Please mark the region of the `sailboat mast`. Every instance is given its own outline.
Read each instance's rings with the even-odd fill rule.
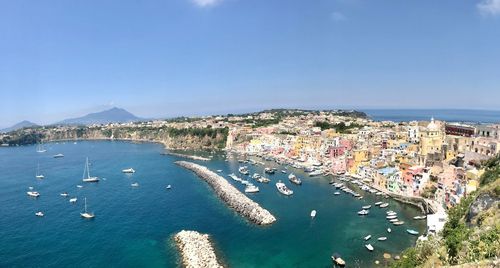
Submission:
[[[84,198],[85,203],[84,201],[85,205],[84,208],[85,206],[85,213],[87,213],[87,209],[86,198]]]

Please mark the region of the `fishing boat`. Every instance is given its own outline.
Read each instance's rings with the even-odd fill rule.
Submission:
[[[44,213],[40,211],[36,212],[35,215],[39,217],[43,217],[44,215]]]
[[[334,253],[331,257],[333,262],[337,265],[343,267],[344,267],[346,263],[345,262],[341,257],[340,254],[336,253]]]
[[[398,226],[404,224],[404,221],[396,221],[398,222],[395,222],[392,224]]]
[[[136,182],[134,183],[132,183],[131,186],[133,187],[137,187],[140,185]]]
[[[135,170],[133,168],[129,168],[127,169],[123,169],[122,172],[125,173],[135,173]]]
[[[408,229],[406,230],[409,234],[413,235],[417,235],[420,233],[417,231],[412,229]]]
[[[27,194],[28,196],[33,197],[39,197],[40,195],[40,193],[36,191],[28,191]]]
[[[377,206],[381,205],[383,202],[379,201],[380,202],[377,202],[373,205]]]
[[[426,219],[426,215],[421,215],[423,216],[417,216],[413,217],[413,219],[418,220]]]
[[[244,175],[248,175],[249,173],[248,168],[245,166],[241,166],[243,167],[239,167],[239,170],[238,168],[239,173],[243,174]]]
[[[368,210],[362,209],[364,210],[358,211],[358,215],[367,215],[369,212],[369,210]]]
[[[387,237],[380,237],[376,240],[381,241],[383,241],[387,240]]]
[[[296,177],[292,172],[288,177],[291,182],[297,185],[301,185],[302,183],[300,179]]]
[[[371,207],[371,205],[366,205],[361,207],[364,209],[370,209]]]
[[[65,197],[69,196],[70,195],[66,192],[64,192],[60,194],[60,196]]]
[[[370,244],[366,244],[365,246],[369,251],[373,251],[374,249],[372,245]]]
[[[390,219],[388,220],[393,219],[397,218],[397,215],[389,215],[391,216],[387,216],[386,219]]]
[[[288,196],[293,194],[293,191],[287,187],[284,183],[281,182],[281,179],[277,184],[276,182],[276,186],[279,192],[287,196]]]
[[[259,192],[259,188],[257,186],[253,185],[247,185],[245,188],[245,193],[255,193]]]
[[[79,214],[82,215],[80,216],[87,219],[91,219],[95,217],[94,213],[91,213],[87,212],[87,208],[86,197],[84,200],[84,212]]]
[[[372,236],[370,235],[368,235],[364,237],[365,242],[366,241],[370,239],[371,239]]]
[[[387,232],[390,233],[392,232],[391,228],[387,228]]]
[[[38,163],[36,173],[36,178],[39,179],[44,179],[44,175],[40,173],[40,166]]]
[[[43,144],[44,143],[40,143],[39,145],[38,143],[37,150],[36,152],[38,153],[42,153],[46,152],[46,149],[44,149]]]
[[[99,180],[99,178],[97,177],[91,177],[90,174],[89,164],[88,157],[86,159],[82,181],[85,182],[98,182]],[[88,176],[85,176],[86,175]]]
[[[380,204],[380,208],[384,208],[390,205],[387,203],[382,203],[384,204]]]
[[[315,217],[317,212],[315,211],[317,210],[312,210],[310,214],[310,215],[313,219]]]
[[[64,155],[60,153],[60,154],[53,155],[53,158],[60,158],[64,157]]]
[[[77,202],[77,198],[75,197],[68,200],[70,201],[68,202],[72,203],[76,203]]]

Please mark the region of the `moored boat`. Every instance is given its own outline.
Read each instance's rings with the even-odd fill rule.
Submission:
[[[287,187],[284,183],[281,182],[281,179],[277,184],[276,182],[276,186],[279,192],[283,194],[288,196],[293,194],[293,191]]]
[[[39,217],[43,217],[44,215],[44,213],[40,211],[36,212],[35,215]]]
[[[296,177],[292,172],[288,177],[291,182],[297,185],[301,185],[302,183],[300,179]]]
[[[312,210],[310,214],[310,215],[313,219],[315,217],[317,212],[315,211],[317,210]]]
[[[397,215],[390,215],[386,217],[386,219],[390,219],[388,220],[393,219],[397,218]]]
[[[87,212],[87,207],[86,198],[83,200],[85,200],[84,211],[83,213],[80,213],[81,217],[88,219],[93,219],[95,217],[94,213]]]
[[[384,202],[379,201],[379,202],[374,203],[375,206],[378,206],[382,204]]]
[[[345,262],[341,257],[340,254],[336,253],[334,253],[331,257],[333,262],[337,265],[342,267],[345,266],[346,263]]]
[[[135,173],[135,170],[133,168],[129,168],[127,169],[123,169],[122,172],[125,173]]]
[[[246,186],[244,191],[246,192],[244,193],[254,193],[259,192],[259,188],[257,186],[253,185],[249,185],[247,186]]]
[[[60,154],[53,155],[53,158],[60,158],[64,157],[64,155],[60,153]]]
[[[413,217],[413,219],[418,220],[426,219],[426,215],[421,215],[423,216],[417,216]]]
[[[371,205],[366,205],[361,208],[365,209],[370,209],[371,207]]]
[[[384,204],[380,204],[380,208],[384,208],[390,205],[387,203],[382,203]]]
[[[380,237],[376,240],[381,241],[383,241],[387,240],[387,237]]]
[[[373,236],[370,235],[368,235],[364,237],[365,242],[366,241],[368,240]]]
[[[369,210],[368,210],[362,209],[364,210],[358,211],[358,215],[367,215],[369,212]]]
[[[393,225],[400,226],[398,225],[403,225],[404,223],[404,221],[396,221],[398,222],[394,222]]]
[[[340,192],[336,191],[335,193],[334,191],[334,195],[340,195]]]
[[[94,176],[95,177],[90,176],[90,172],[89,165],[88,157],[87,156],[82,180],[84,182],[98,182],[99,180],[99,178]],[[87,175],[87,176],[84,175],[88,174]]]
[[[373,251],[374,249],[372,245],[370,244],[366,244],[365,246],[369,251]]]
[[[420,233],[417,231],[412,229],[408,229],[406,230],[409,234],[413,235],[417,235]]]
[[[28,191],[27,194],[28,196],[33,197],[39,197],[40,195],[40,193],[36,191]]]

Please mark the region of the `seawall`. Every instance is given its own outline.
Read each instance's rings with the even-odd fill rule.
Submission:
[[[195,231],[189,231],[183,230],[174,235],[174,240],[179,251],[182,259],[182,265],[187,268],[216,268],[223,267],[218,260],[214,250],[207,234],[202,234]]]
[[[266,225],[274,223],[276,219],[269,211],[263,208],[257,203],[249,198],[238,190],[225,179],[201,165],[185,161],[177,161],[176,164],[192,171],[209,184],[220,198],[230,207],[247,219],[252,222],[259,225]]]

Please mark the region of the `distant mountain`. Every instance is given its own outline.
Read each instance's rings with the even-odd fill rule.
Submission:
[[[32,122],[24,120],[10,127],[2,129],[0,131],[1,132],[5,133],[27,127],[33,127],[38,126],[38,125]]]
[[[55,124],[66,125],[85,125],[98,124],[117,123],[121,123],[132,122],[141,120],[141,118],[137,117],[131,113],[123,109],[114,107],[114,108],[107,110],[99,112],[93,113],[88,114],[82,117],[66,119]]]

